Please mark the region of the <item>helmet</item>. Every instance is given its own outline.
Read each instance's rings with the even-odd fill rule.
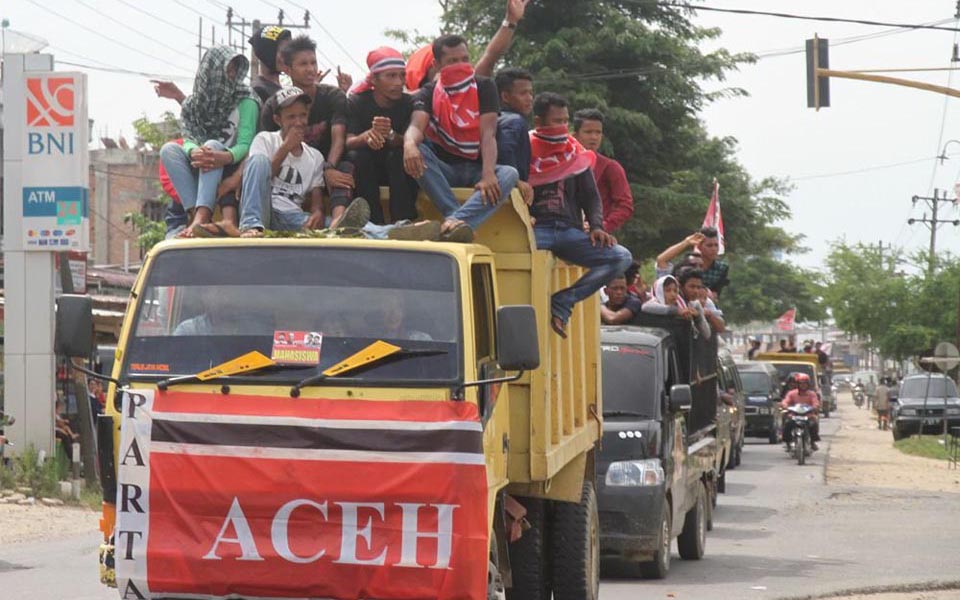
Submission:
[[[808,374],[802,373],[798,373],[793,376],[797,384],[806,383],[809,385],[811,380]]]

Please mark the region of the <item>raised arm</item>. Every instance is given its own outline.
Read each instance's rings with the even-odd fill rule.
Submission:
[[[483,55],[474,68],[477,76],[492,77],[496,64],[508,50],[513,40],[515,30],[519,21],[523,18],[526,7],[531,0],[507,0],[507,6],[505,20],[487,46]]]
[[[665,269],[672,260],[690,248],[697,246],[703,239],[703,235],[698,232],[692,234],[680,242],[669,247],[658,255],[656,261],[656,267],[660,269]]]

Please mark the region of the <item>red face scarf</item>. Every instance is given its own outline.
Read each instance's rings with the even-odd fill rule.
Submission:
[[[596,153],[587,150],[574,138],[569,133],[567,126],[540,127],[530,132],[531,156],[529,183],[535,187],[563,180],[593,167],[596,161]]]
[[[440,72],[440,77],[434,90],[432,101],[432,113],[430,125],[427,129],[427,137],[449,153],[469,159],[478,159],[480,152],[480,117],[478,87],[473,67],[467,63],[459,63],[445,68]]]

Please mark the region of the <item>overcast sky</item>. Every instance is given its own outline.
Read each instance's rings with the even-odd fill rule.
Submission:
[[[951,157],[942,166],[934,158],[949,139],[960,139],[960,119],[956,100],[920,90],[838,79],[831,82],[832,107],[816,112],[806,107],[803,53],[761,59],[757,64],[745,66],[723,83],[706,82],[707,90],[733,85],[747,89],[751,97],[717,101],[702,114],[711,134],[738,138],[741,160],[755,178],[771,175],[792,178],[796,187],[788,199],[795,217],[786,226],[807,236],[811,252],[793,259],[804,266],[821,267],[831,241],[842,238],[876,244],[879,240],[912,250],[928,247],[929,231],[922,225],[907,226],[906,218],[921,217],[927,208],[910,204],[912,195],[931,196],[934,188],[952,190],[960,176],[960,142],[947,147]],[[11,29],[47,38],[57,60],[150,73],[175,79],[187,92],[197,60],[196,35],[200,13],[216,18],[217,37],[226,36],[223,20],[228,3],[240,17],[274,21],[278,4],[288,11],[287,21],[302,21],[302,10],[286,0],[241,0],[230,3],[214,0],[168,0],[160,3],[141,0],[5,0],[0,7],[0,16],[9,19]],[[814,33],[831,40],[831,68],[847,69],[948,67],[955,37],[953,32],[915,31],[836,45],[845,38],[888,32],[889,28],[701,12],[695,19],[700,24],[720,27],[724,34],[717,43],[734,51],[765,52],[799,47]],[[388,42],[382,31],[390,27],[435,32],[439,13],[436,0],[362,0],[316,3],[297,0],[296,4],[314,7],[322,24],[347,51],[343,51],[316,25],[309,31],[332,63],[359,76],[367,50]],[[705,5],[908,23],[925,23],[954,18],[954,0],[708,0]],[[153,118],[176,105],[156,98],[146,76],[88,70],[91,114],[97,135],[133,137],[130,123],[144,113]],[[960,88],[960,74],[940,72],[897,75]],[[938,249],[960,253],[960,232],[950,224],[940,228]],[[958,218],[956,208],[944,205],[940,217]],[[212,19],[204,18],[206,44]]]

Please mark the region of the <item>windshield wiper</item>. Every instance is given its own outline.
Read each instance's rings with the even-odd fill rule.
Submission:
[[[370,366],[387,358],[391,360],[381,364],[385,364],[416,357],[448,354],[448,350],[436,349],[405,349],[378,341],[324,371],[305,378],[290,388],[290,397],[299,398],[302,388],[320,383],[330,378],[334,378],[361,368]]]
[[[309,365],[283,366],[278,364],[274,361],[258,351],[252,351],[206,370],[190,375],[177,376],[164,379],[157,383],[158,389],[165,390],[172,385],[197,382],[207,382],[242,373],[248,373],[274,367],[282,366],[283,368],[313,368]]]
[[[637,411],[623,410],[612,410],[610,411],[604,411],[602,414],[603,417],[632,416],[642,418],[653,418],[648,415]]]

